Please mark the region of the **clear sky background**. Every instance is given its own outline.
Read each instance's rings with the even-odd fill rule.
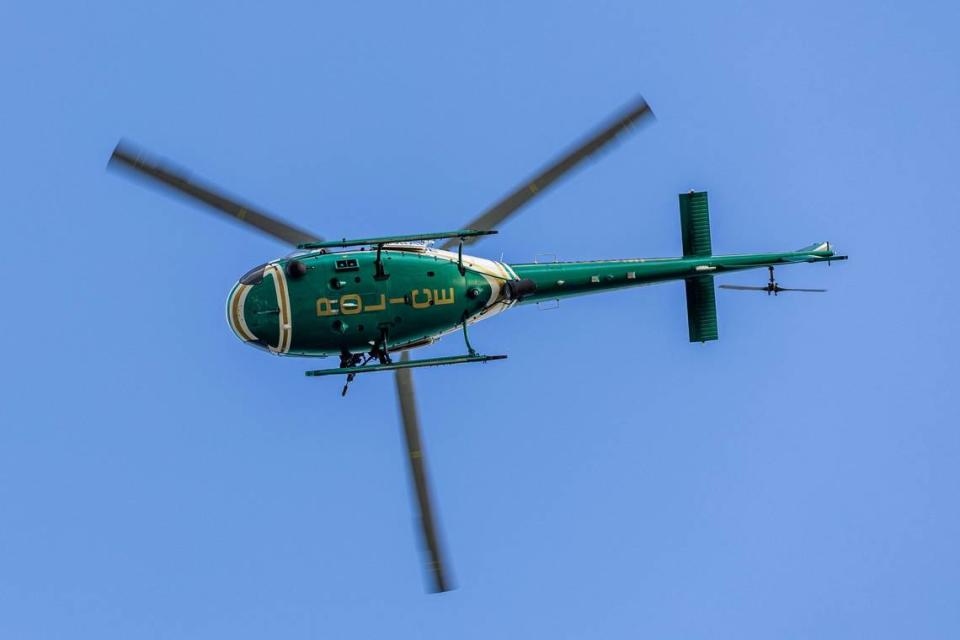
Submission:
[[[954,638],[960,635],[960,442],[957,405],[957,285],[960,8],[948,2],[690,3],[489,1],[468,3],[326,2],[4,3],[0,8],[0,209],[5,279],[0,347],[0,638]],[[224,322],[223,301],[238,275],[287,248],[104,169],[111,149],[122,136],[314,232],[332,237],[424,232],[458,227],[638,93],[646,96],[659,118],[539,200],[474,252],[519,263],[548,251],[563,260],[674,255],[681,252],[676,194],[692,188],[709,190],[716,253],[788,250],[826,239],[851,256],[848,263],[782,268],[781,285],[830,288],[828,295],[767,296],[718,291],[720,342],[688,344],[682,286],[676,283],[563,302],[555,312],[523,307],[475,327],[473,343],[485,352],[510,354],[505,362],[415,372],[426,448],[457,591],[426,596],[391,375],[362,377],[342,400],[337,379],[306,379],[301,372],[327,362],[275,358],[240,344]],[[765,272],[723,277],[729,283],[763,284]],[[460,353],[454,336],[424,354]]]

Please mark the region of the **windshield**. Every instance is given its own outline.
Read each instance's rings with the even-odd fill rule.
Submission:
[[[266,264],[262,264],[250,270],[241,277],[239,281],[241,284],[248,285],[254,285],[259,283],[262,281]]]

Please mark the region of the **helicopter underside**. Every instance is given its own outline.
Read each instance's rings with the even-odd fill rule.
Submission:
[[[515,272],[506,264],[464,255],[462,275],[457,254],[416,245],[385,248],[381,256],[384,274],[378,275],[376,251],[368,250],[310,254],[268,263],[246,274],[232,289],[227,301],[227,321],[240,340],[280,355],[321,356],[366,353],[379,343],[391,350],[423,347],[464,326],[494,316],[515,304],[503,283],[518,280]]]

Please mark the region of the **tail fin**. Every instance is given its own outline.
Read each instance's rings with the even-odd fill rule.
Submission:
[[[688,278],[685,280],[689,337],[689,342],[704,342],[718,339],[718,332],[714,280],[714,276],[706,275]]]
[[[712,255],[712,249],[709,218],[707,192],[697,192],[692,191],[679,195],[680,204],[683,257],[703,257]]]
[[[786,255],[782,260],[789,263],[797,263],[804,262],[809,263],[838,261],[847,259],[846,255],[838,255],[830,242],[818,242],[796,250],[791,254]]]
[[[796,250],[795,253],[815,253],[832,254],[833,250],[830,242],[818,242]]]
[[[701,275],[688,278],[685,280],[689,337],[691,342],[704,342],[718,339],[718,335],[714,280],[712,275]],[[681,231],[684,257],[706,257],[712,255],[712,250],[707,193],[692,191],[679,195],[681,220]]]

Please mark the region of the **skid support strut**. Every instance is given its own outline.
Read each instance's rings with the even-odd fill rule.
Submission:
[[[462,327],[464,340],[469,354],[472,357],[477,355],[477,353],[470,343],[469,339],[467,326],[468,326],[467,318],[465,313],[462,323]]]

